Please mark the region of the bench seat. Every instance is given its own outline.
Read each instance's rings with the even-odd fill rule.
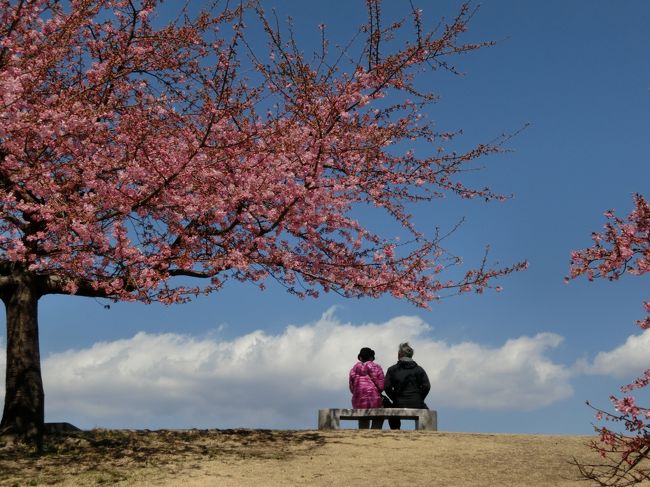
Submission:
[[[340,429],[340,419],[351,420],[381,418],[386,419],[390,418],[407,419],[415,419],[415,430],[422,430],[437,431],[437,413],[435,410],[423,409],[401,408],[382,408],[360,409],[345,408],[343,409],[319,409],[319,415],[318,426],[319,430],[336,429]]]

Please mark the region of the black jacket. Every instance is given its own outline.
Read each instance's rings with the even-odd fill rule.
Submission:
[[[398,407],[424,409],[429,409],[424,401],[430,390],[430,383],[427,375],[423,368],[411,359],[409,360],[400,359],[396,364],[388,368],[385,378],[385,391],[392,401],[394,407]]]

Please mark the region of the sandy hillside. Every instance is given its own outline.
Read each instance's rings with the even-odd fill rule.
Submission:
[[[0,448],[0,486],[47,485],[76,486],[99,485],[184,486],[206,486],[382,486],[588,486],[589,482],[579,481],[577,469],[570,462],[573,457],[584,460],[595,460],[587,445],[588,437],[400,431],[335,431],[197,430],[182,432],[117,431],[97,430],[49,438],[44,456],[37,457],[16,448]]]

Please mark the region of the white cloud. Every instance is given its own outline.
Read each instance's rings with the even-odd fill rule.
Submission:
[[[650,348],[650,328],[639,335],[633,335],[628,337],[624,344],[612,350],[598,353],[591,364],[583,365],[584,372],[594,374],[612,376],[618,378],[628,378],[639,375],[646,369],[650,367],[650,361],[648,358],[648,351]]]
[[[469,342],[451,344],[431,338],[431,328],[418,317],[400,316],[385,322],[356,325],[339,322],[331,309],[314,323],[288,326],[279,336],[257,331],[228,341],[213,337],[202,339],[184,335],[139,333],[128,339],[97,343],[90,348],[53,354],[43,360],[43,374],[46,397],[46,417],[48,421],[69,421],[82,427],[239,427],[310,428],[315,426],[317,410],[324,407],[348,407],[347,375],[361,346],[369,346],[376,350],[377,361],[385,368],[395,361],[397,344],[408,339],[415,348],[415,358],[427,371],[433,385],[427,402],[431,408],[442,407],[503,410],[531,410],[568,397],[572,393],[569,368],[554,362],[545,355],[546,351],[557,346],[563,339],[558,335],[546,333],[509,340],[496,349]],[[4,369],[4,356],[2,352],[0,370]]]
[[[557,347],[563,338],[553,333],[541,333],[531,337],[522,337],[509,340],[499,348],[488,348],[475,343],[466,342],[455,345],[448,345],[444,342],[426,341],[420,345],[416,352],[421,358],[420,362],[427,370],[432,383],[432,399],[445,405],[467,408],[504,410],[533,410],[571,396],[572,390],[569,381],[571,374],[567,367],[552,362],[545,354],[548,349]]]

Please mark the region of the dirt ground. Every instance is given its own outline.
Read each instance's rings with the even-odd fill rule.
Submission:
[[[47,485],[70,486],[115,485],[200,487],[205,486],[346,486],[370,485],[374,487],[399,485],[418,486],[582,486],[593,485],[580,479],[577,468],[570,463],[574,457],[584,462],[596,458],[587,446],[588,437],[403,431],[361,431],[351,430],[327,431],[236,430],[145,431],[94,430],[48,437],[44,454],[38,456],[16,446],[0,448],[0,486],[28,486]]]

